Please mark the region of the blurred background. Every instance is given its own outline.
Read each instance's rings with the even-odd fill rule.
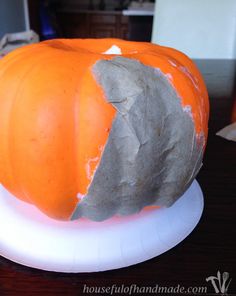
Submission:
[[[142,1],[116,0],[25,0],[1,0],[0,3],[1,16],[0,21],[0,34],[21,30],[29,26],[40,35],[41,40],[58,37],[69,38],[120,38],[130,40],[147,41],[151,40],[152,27],[154,11],[154,0]]]
[[[55,38],[118,38],[135,41],[147,41],[176,48],[184,52],[196,62],[206,81],[211,96],[228,96],[233,92],[235,75],[236,43],[236,0],[230,0],[138,0],[134,1],[128,0],[0,0],[0,40],[5,34],[31,30],[35,31],[39,36],[40,40]]]

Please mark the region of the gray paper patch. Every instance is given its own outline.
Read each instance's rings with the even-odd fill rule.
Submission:
[[[150,205],[171,206],[185,191],[190,185],[201,167],[203,141],[197,145],[193,121],[189,115],[183,111],[180,100],[175,91],[162,72],[157,69],[144,65],[136,60],[116,56],[113,60],[100,60],[94,66],[93,71],[97,81],[104,89],[107,101],[113,105],[117,110],[105,148],[98,167],[89,188],[88,193],[78,205],[73,215],[72,220],[81,217],[86,217],[92,220],[101,221],[110,217],[115,214],[126,215],[140,211],[145,206]]]

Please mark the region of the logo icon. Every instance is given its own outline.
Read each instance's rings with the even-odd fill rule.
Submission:
[[[210,281],[215,291],[215,293],[219,294],[220,293],[224,295],[227,295],[227,292],[232,279],[233,278],[229,278],[229,273],[227,272],[223,272],[221,276],[221,274],[219,270],[217,273],[217,276],[210,276],[206,278],[207,283],[208,282]]]

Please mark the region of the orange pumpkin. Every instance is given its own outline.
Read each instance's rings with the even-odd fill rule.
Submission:
[[[14,51],[0,61],[0,182],[13,194],[24,201],[34,204],[47,215],[56,219],[69,220],[82,200],[86,204],[86,195],[95,177],[108,142],[117,112],[117,107],[106,99],[113,90],[106,91],[114,83],[114,89],[120,89],[118,84],[122,84],[122,75],[129,71],[129,63],[131,68],[147,70],[147,76],[135,76],[134,82],[138,87],[145,84],[145,77],[154,77],[156,72],[150,72],[157,69],[168,90],[178,97],[178,101],[182,107],[182,112],[189,117],[194,129],[194,136],[200,152],[204,149],[207,136],[207,128],[209,108],[207,91],[201,75],[191,60],[182,53],[174,49],[147,43],[131,42],[114,39],[103,39],[99,40],[85,39],[58,39],[27,46]],[[145,203],[145,189],[142,193],[142,183],[144,179],[139,180],[137,176],[133,183],[139,183],[139,190],[143,196],[142,202],[136,206],[130,205],[129,210],[119,210],[119,204],[129,203],[128,197],[124,198],[124,202],[117,197],[113,203],[104,198],[97,204],[93,199],[90,205],[90,211],[96,212],[96,208],[106,213],[99,215],[79,214],[95,220],[103,220],[117,213],[124,214],[135,212],[146,206],[153,204],[163,206],[164,202],[158,203],[158,195],[155,201],[149,197]],[[196,174],[195,170],[192,177],[183,187],[181,192],[173,193],[173,201],[177,199],[189,185]],[[116,71],[120,71],[118,77],[109,82],[106,89],[103,75],[112,76]],[[113,44],[122,52],[118,54],[110,54]],[[105,181],[114,172],[103,170],[103,174],[107,174]],[[129,92],[128,86],[122,85],[122,93]],[[106,188],[107,183],[103,182],[104,191],[110,190],[110,185]],[[189,177],[186,172],[181,172],[185,180]],[[134,70],[130,75],[132,81],[133,74],[141,71]],[[128,190],[134,185],[131,181],[127,186]],[[167,146],[170,151],[167,158],[172,156],[171,147]],[[120,166],[119,171],[121,175],[124,170]],[[117,178],[115,174],[109,182]],[[198,161],[195,157],[191,164]],[[115,192],[109,192],[111,198]],[[102,61],[108,64],[97,64]],[[110,168],[120,165],[116,163]],[[166,168],[166,173],[172,168]],[[151,152],[148,157],[153,158]],[[178,188],[178,181],[174,187]],[[142,174],[142,169],[137,175]],[[154,91],[158,94],[158,89]]]

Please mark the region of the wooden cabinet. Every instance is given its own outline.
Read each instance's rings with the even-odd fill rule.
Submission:
[[[128,39],[128,16],[123,16],[121,12],[114,11],[86,11],[68,12],[64,11],[57,13],[57,19],[61,32],[62,36],[66,38],[115,38]]]

